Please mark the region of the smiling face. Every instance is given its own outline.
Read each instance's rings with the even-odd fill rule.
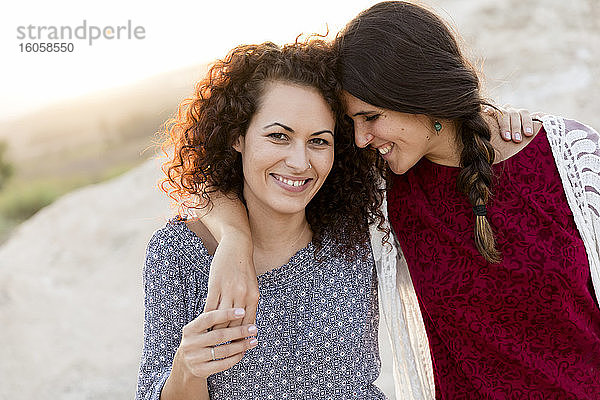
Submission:
[[[303,213],[307,205],[322,186],[332,167],[334,156],[334,136],[335,120],[330,107],[317,89],[283,82],[271,82],[266,85],[257,111],[252,118],[245,136],[239,138],[234,147],[241,154],[244,178],[244,186],[243,193],[248,207],[259,206],[281,214]]]
[[[431,121],[426,115],[408,114],[377,107],[364,102],[345,91],[344,96],[344,101],[346,105],[347,114],[353,121],[356,146],[363,148],[369,146],[378,150],[379,154],[383,157],[393,172],[397,174],[403,174],[418,162],[423,156],[435,161],[437,155],[446,151],[445,147],[446,143],[442,143],[440,136],[435,134]]]

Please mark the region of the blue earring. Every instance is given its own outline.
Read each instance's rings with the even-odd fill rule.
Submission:
[[[438,133],[440,132],[442,128],[442,124],[438,121],[435,121],[434,124],[434,128],[437,134]]]

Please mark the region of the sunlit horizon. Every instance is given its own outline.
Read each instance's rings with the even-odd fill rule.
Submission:
[[[165,9],[164,3],[154,4],[138,1],[126,2],[110,0],[98,4],[68,0],[50,2],[32,1],[16,2],[1,17],[2,51],[10,62],[2,67],[0,82],[3,94],[0,100],[0,120],[16,118],[53,104],[108,89],[127,86],[160,74],[210,62],[225,55],[230,48],[243,43],[260,43],[268,40],[281,44],[293,41],[299,34],[326,33],[327,28],[332,36],[360,11],[377,2],[364,0],[321,2],[314,0],[301,2],[248,1],[234,1],[226,3],[215,3],[176,1]],[[20,44],[38,40],[18,39],[17,26],[81,26],[84,19],[87,24],[101,27],[131,24],[144,27],[145,38],[140,40],[122,38],[118,40],[96,40],[91,46],[84,40],[71,40],[75,46],[73,53],[21,53]],[[44,40],[50,43],[69,42],[69,40]]]

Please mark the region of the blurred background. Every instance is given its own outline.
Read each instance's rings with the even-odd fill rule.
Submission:
[[[206,71],[206,65],[236,45],[270,40],[281,44],[294,40],[298,34],[329,31],[332,35],[360,11],[376,2],[363,0],[284,2],[280,1],[170,2],[115,1],[83,2],[58,0],[12,2],[0,16],[0,44],[3,56],[0,77],[0,359],[0,399],[126,399],[134,396],[142,340],[143,302],[141,272],[147,240],[172,214],[167,197],[156,188],[160,173],[155,143],[157,131]],[[600,125],[600,0],[501,0],[434,0],[426,3],[458,29],[469,56],[485,75],[485,92],[497,102],[576,118],[598,129]],[[76,39],[73,53],[22,53],[19,44],[38,40],[17,40],[17,26],[80,26],[85,19],[88,25],[104,26],[131,25],[144,27],[145,39],[97,40],[91,45]],[[382,328],[383,372],[378,384],[393,398],[387,339]]]

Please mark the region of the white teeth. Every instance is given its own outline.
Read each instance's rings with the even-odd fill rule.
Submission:
[[[393,144],[389,144],[391,145],[385,147],[379,148],[378,149],[379,153],[383,155],[384,155],[390,152],[390,151],[393,146]]]
[[[284,178],[280,176],[274,175],[273,175],[276,179],[290,186],[294,186],[297,187],[303,185],[307,182],[307,180],[295,181]]]

